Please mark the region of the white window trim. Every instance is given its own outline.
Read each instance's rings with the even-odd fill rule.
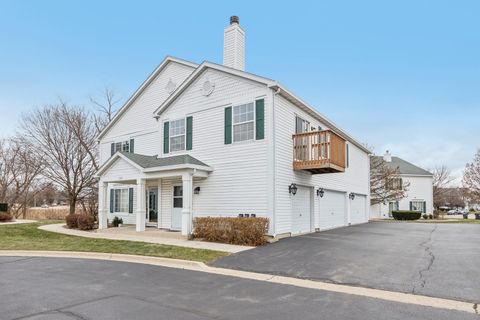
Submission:
[[[186,116],[182,118],[179,118],[171,120],[166,121],[169,122],[169,154],[174,153],[181,153],[186,151],[186,147],[187,141],[186,142],[187,136],[186,138],[187,132],[187,125],[186,121],[187,117]],[[176,135],[172,135],[170,134],[172,129],[171,124],[172,122],[179,121],[179,120],[183,120],[184,122],[184,126],[185,130],[184,134]],[[181,137],[179,136],[183,136],[185,137],[184,144],[184,148],[182,149],[173,151],[171,147],[171,139],[177,137]]]
[[[238,144],[255,142],[256,141],[255,136],[256,138],[256,102],[257,100],[261,100],[263,98],[259,98],[249,102],[241,103],[234,105],[230,105],[232,109],[232,116],[231,114],[232,119],[231,134],[232,140],[232,144]],[[250,104],[251,103],[253,103],[253,120],[236,123],[234,123],[234,108],[237,107]],[[252,122],[253,122],[253,138],[244,140],[236,141],[234,139],[234,128],[235,126],[244,124]]]

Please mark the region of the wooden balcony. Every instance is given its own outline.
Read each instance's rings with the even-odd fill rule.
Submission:
[[[293,143],[293,170],[305,170],[315,174],[344,172],[346,164],[346,151],[345,140],[329,129],[320,131],[314,131],[292,135]]]

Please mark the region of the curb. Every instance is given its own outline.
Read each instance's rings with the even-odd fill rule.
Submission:
[[[478,314],[476,304],[448,299],[431,297],[391,291],[329,283],[267,274],[212,267],[200,262],[166,258],[120,254],[64,251],[16,251],[0,250],[0,256],[44,257],[87,259],[102,260],[143,264],[208,273],[239,278],[293,286],[310,289],[326,291],[359,296],[373,298],[381,300],[422,306]]]

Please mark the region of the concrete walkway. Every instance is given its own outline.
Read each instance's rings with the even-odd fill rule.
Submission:
[[[62,224],[52,224],[40,226],[39,229],[47,231],[70,235],[100,239],[118,240],[137,241],[158,244],[178,246],[199,249],[204,249],[220,251],[231,253],[236,253],[252,249],[253,247],[217,243],[192,240],[188,240],[178,232],[172,232],[158,229],[153,227],[147,228],[145,232],[136,232],[134,227],[128,226],[117,228],[112,228],[100,230],[86,231],[65,228],[65,224],[61,223]]]
[[[19,219],[15,219],[17,220],[6,222],[2,222],[1,221],[0,226],[7,225],[24,224],[38,222],[35,220],[31,220]]]
[[[199,262],[188,261],[164,258],[117,254],[50,251],[13,251],[5,250],[0,252],[0,256],[17,257],[44,257],[73,258],[117,261],[135,263],[187,270],[219,275],[227,276],[264,282],[332,292],[371,298],[400,303],[434,308],[439,309],[460,311],[472,314],[477,314],[477,305],[472,303],[453,300],[383,290],[336,284],[274,275],[211,267]]]

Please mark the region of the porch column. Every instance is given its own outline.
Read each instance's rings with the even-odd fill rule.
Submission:
[[[146,190],[145,185],[146,183],[145,179],[137,179],[136,194],[137,192],[136,211],[136,231],[139,232],[145,231],[146,217]]]
[[[191,173],[187,173],[182,175],[183,195],[182,221],[182,226],[181,233],[186,236],[190,235],[192,230],[192,204],[193,182],[193,177]]]
[[[98,229],[105,229],[108,227],[107,225],[108,201],[107,197],[108,193],[108,183],[102,182],[99,183],[98,201],[99,205],[98,216]]]

